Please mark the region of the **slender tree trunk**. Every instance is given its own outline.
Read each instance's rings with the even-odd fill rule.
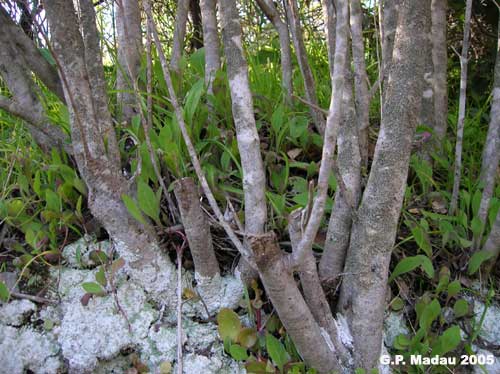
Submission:
[[[216,0],[201,0],[200,3],[203,31],[203,40],[205,52],[205,83],[207,87],[207,95],[213,95],[213,82],[216,73],[220,66],[220,44],[217,26],[216,5]]]
[[[352,53],[354,68],[354,84],[356,96],[356,114],[359,131],[359,135],[358,140],[360,153],[363,166],[367,167],[368,163],[368,141],[369,113],[369,103],[370,99],[368,86],[369,82],[366,69],[364,43],[363,39],[362,28],[363,15],[360,0],[350,0],[350,24],[352,44]]]
[[[456,211],[460,186],[462,162],[462,152],[463,138],[466,104],[467,72],[468,62],[468,55],[470,32],[470,24],[472,5],[472,0],[466,0],[466,9],[464,23],[464,34],[462,47],[462,51],[460,57],[460,65],[461,69],[460,80],[459,108],[458,112],[457,131],[457,135],[455,151],[454,179],[452,195],[450,205],[449,213],[453,215]]]
[[[330,79],[332,79],[334,72],[334,65],[335,43],[335,35],[336,19],[335,0],[322,0],[323,17],[325,21],[325,30],[327,45],[328,58],[330,75]]]
[[[320,263],[320,275],[323,281],[333,287],[338,283],[338,278],[344,267],[345,258],[349,244],[352,218],[359,201],[361,190],[361,161],[358,138],[358,129],[356,125],[356,113],[352,93],[352,80],[350,68],[346,67],[343,100],[344,109],[343,118],[339,131],[338,140],[337,162],[339,174],[336,178],[341,178],[350,196],[344,196],[345,192],[338,188],[335,194],[334,206],[330,217],[324,250]]]
[[[117,81],[116,86],[118,91],[117,98],[120,114],[120,120],[129,123],[134,115],[138,114],[137,102],[136,97],[133,91],[134,86],[133,81],[137,81],[141,63],[141,55],[143,51],[142,40],[141,15],[138,0],[117,0],[117,15],[116,19],[117,33],[117,48],[118,62]]]
[[[177,0],[177,10],[176,14],[174,34],[170,66],[171,69],[178,74],[180,73],[180,60],[181,60],[184,48],[184,43],[186,31],[186,25],[188,16],[189,6],[189,0]]]
[[[318,102],[315,87],[314,77],[308,61],[307,54],[304,43],[302,29],[300,23],[299,14],[296,0],[284,0],[289,29],[290,29],[293,43],[299,66],[303,77],[305,94],[307,101],[317,107],[318,107]],[[310,113],[314,124],[317,130],[320,134],[324,134],[325,128],[325,121],[322,112],[310,105]]]
[[[431,21],[425,18],[427,6],[431,6],[429,0],[423,1],[403,0],[399,8],[400,12],[394,46],[394,59],[390,72],[384,105],[384,116],[376,146],[373,164],[358,212],[358,219],[354,221],[346,263],[338,308],[348,319],[354,339],[355,366],[369,370],[377,367],[382,343],[382,332],[389,265],[403,199],[407,177],[411,147],[420,107],[424,56],[420,53],[424,47],[426,23]]]
[[[282,79],[282,85],[285,96],[285,101],[290,105],[292,101],[293,87],[292,77],[293,79],[290,39],[288,27],[283,20],[278,10],[272,0],[257,0],[258,5],[275,28],[278,34],[280,46]]]
[[[397,24],[398,20],[398,9],[400,9],[401,1],[403,0],[381,0],[380,3],[381,11],[380,13],[382,18],[381,22],[381,34],[382,56],[382,81],[385,86],[390,69],[390,67],[393,57],[393,50]]]
[[[434,80],[433,51],[433,47],[431,23],[429,23],[426,30],[424,30],[426,39],[425,48],[421,53],[424,53],[425,57],[425,63],[423,77],[422,103],[421,106],[419,123],[427,126],[432,129],[435,127],[434,110],[434,86],[433,82]],[[432,19],[430,3],[428,9],[425,9],[427,13],[426,18]],[[427,148],[424,153],[426,158],[429,158]]]
[[[128,181],[122,176],[119,161],[119,155],[108,155],[109,148],[105,147],[105,138],[115,137],[114,131],[105,135],[99,118],[110,119],[110,115],[103,100],[107,99],[100,94],[105,90],[103,86],[95,87],[105,81],[103,77],[94,76],[103,70],[99,50],[93,49],[94,44],[88,42],[92,32],[91,22],[96,23],[92,0],[80,0],[81,19],[77,18],[73,3],[65,0],[46,0],[45,5],[49,22],[55,59],[64,84],[65,95],[70,115],[72,139],[75,157],[80,173],[88,186],[89,194],[89,206],[92,213],[107,230],[119,254],[126,261],[126,268],[133,279],[154,295],[170,296],[175,290],[175,270],[169,260],[160,253],[158,246],[158,241],[152,227],[138,223],[128,212],[122,200],[122,194],[131,194]]]
[[[500,252],[500,213],[497,214],[495,221],[492,227],[489,235],[482,249],[487,252],[492,253],[492,257],[488,261],[486,265],[486,271],[489,273],[493,268],[498,259]]]
[[[447,53],[447,0],[432,0],[431,10],[432,18],[431,39],[432,37],[432,57],[434,74],[433,79],[434,103],[434,131],[439,141],[442,141],[446,133],[447,128],[448,106],[447,83],[447,66],[448,62]]]
[[[483,193],[478,213],[478,217],[483,224],[483,229],[474,239],[474,247],[476,250],[480,248],[484,227],[487,222],[488,211],[490,206],[490,202],[494,192],[495,184],[500,158],[500,26],[498,32],[498,41],[496,61],[494,73],[494,78],[492,99],[491,106],[490,119],[487,136],[482,158],[482,163],[480,180],[483,185]]]

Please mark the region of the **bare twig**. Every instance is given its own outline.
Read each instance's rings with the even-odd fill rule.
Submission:
[[[328,116],[329,111],[324,109],[313,103],[294,94],[292,94],[292,97],[297,100],[303,103],[313,109],[321,112],[325,117]]]
[[[32,301],[36,303],[43,304],[57,304],[57,302],[58,301],[45,298],[27,294],[16,292],[10,292],[11,296],[17,299],[24,299]]]

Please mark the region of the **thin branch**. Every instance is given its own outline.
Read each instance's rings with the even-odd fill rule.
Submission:
[[[36,303],[43,304],[57,304],[57,301],[55,300],[48,299],[41,297],[36,296],[17,292],[10,292],[11,296],[17,299],[24,299],[32,301]]]
[[[313,103],[294,94],[292,94],[292,97],[303,103],[313,109],[321,112],[325,117],[328,116],[329,112],[329,111],[324,109]]]

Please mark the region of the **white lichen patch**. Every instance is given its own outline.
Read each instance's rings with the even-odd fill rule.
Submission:
[[[391,312],[386,318],[384,322],[384,342],[387,347],[392,347],[397,336],[401,334],[405,335],[409,334],[409,330],[406,324],[406,322],[403,314]]]
[[[21,326],[29,317],[32,314],[36,311],[36,306],[33,302],[26,300],[12,300],[12,301],[4,305],[0,308],[0,323],[12,326]]]
[[[233,309],[237,307],[241,298],[243,297],[244,287],[242,282],[239,278],[232,276],[228,276],[222,277],[218,274],[212,278],[203,277],[196,273],[195,276],[197,283],[196,289],[199,295],[205,304],[210,314],[212,315],[222,308],[228,308]]]
[[[112,248],[109,241],[95,242],[94,238],[86,234],[85,236],[71,244],[64,247],[62,255],[68,266],[75,268],[84,268],[98,265],[89,258],[89,254],[94,251],[103,251],[108,256],[112,256],[111,252]]]
[[[493,305],[486,307],[484,303],[483,303],[478,300],[474,300],[474,319],[478,327],[482,318],[483,313],[485,313],[484,317],[479,334],[480,337],[485,340],[489,343],[493,345],[500,345],[500,325],[498,322],[500,319],[500,307]]]
[[[23,374],[26,370],[30,370],[35,373],[40,374],[50,374],[57,373],[61,366],[58,354],[60,349],[52,335],[38,332],[30,328],[16,328],[0,324],[0,361],[2,365],[1,372],[12,374]]]

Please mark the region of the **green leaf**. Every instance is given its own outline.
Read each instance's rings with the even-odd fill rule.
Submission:
[[[82,283],[82,288],[87,292],[91,294],[100,295],[104,295],[105,293],[104,289],[98,283],[92,282],[84,282],[86,283]]]
[[[237,340],[242,346],[246,348],[250,348],[256,344],[257,340],[257,331],[253,328],[244,328],[242,329],[241,329],[238,335]]]
[[[440,304],[438,300],[434,299],[433,301],[426,306],[421,315],[419,321],[420,327],[421,327],[425,330],[429,329],[433,321],[439,316],[441,312],[441,308]]]
[[[432,248],[428,237],[426,233],[423,228],[419,225],[413,225],[415,226],[411,227],[411,231],[419,248],[422,249],[427,256],[430,257],[432,256]]]
[[[484,262],[494,257],[494,253],[493,252],[481,250],[481,251],[476,252],[471,258],[468,265],[468,274],[471,275],[478,271],[483,262]]]
[[[432,263],[429,258],[423,255],[416,255],[418,256],[409,257],[402,259],[396,266],[394,270],[389,279],[389,282],[393,281],[396,277],[400,275],[411,271],[420,266],[425,271],[429,278],[432,278],[434,275],[434,269]]]
[[[229,352],[233,358],[237,361],[243,361],[247,359],[248,357],[247,349],[237,344],[232,344],[230,347]]]
[[[138,197],[137,195],[139,205],[142,211],[156,222],[159,223],[159,211],[160,213],[159,203],[154,192],[149,185],[144,182],[141,179],[138,183]]]
[[[442,335],[438,337],[437,341],[434,346],[432,351],[432,355],[443,355],[457,348],[461,341],[460,329],[456,324],[446,330]]]
[[[468,313],[469,309],[469,305],[467,301],[463,299],[460,299],[455,302],[453,309],[455,317],[458,318],[465,316]]]
[[[461,290],[461,286],[459,281],[458,280],[452,281],[454,282],[449,283],[447,291],[448,295],[448,298],[455,297]]]
[[[46,189],[45,192],[46,206],[47,210],[49,210],[55,212],[60,212],[61,210],[61,204],[60,197],[53,191],[49,189]]]
[[[0,281],[0,300],[4,302],[5,302],[9,299],[10,295],[9,289],[3,281]]]
[[[235,342],[241,329],[241,323],[239,318],[237,314],[232,310],[227,308],[222,308],[219,312],[217,316],[218,330],[220,336],[222,340],[230,339],[230,340]]]
[[[98,271],[95,275],[95,278],[98,283],[104,287],[106,287],[107,283],[107,282],[103,266],[101,266]]]
[[[398,311],[402,309],[404,306],[404,301],[399,297],[395,297],[392,301],[390,305],[391,305],[391,307],[394,311]]]
[[[474,217],[471,221],[471,229],[473,233],[476,237],[480,235],[483,231],[484,225],[478,217]]]
[[[275,365],[279,368],[282,373],[283,371],[284,365],[289,362],[290,358],[289,354],[286,351],[284,347],[279,340],[272,335],[267,333],[266,338],[266,348],[268,353]]]
[[[186,121],[188,124],[192,124],[193,118],[196,111],[198,107],[200,100],[202,94],[204,89],[204,79],[201,78],[193,85],[187,94],[184,109]]]
[[[125,194],[122,194],[122,199],[128,211],[131,215],[134,218],[141,223],[145,225],[147,224],[141,212],[132,198]]]

